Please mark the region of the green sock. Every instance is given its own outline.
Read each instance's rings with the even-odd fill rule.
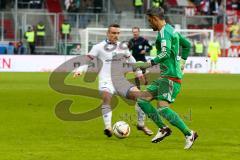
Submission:
[[[177,113],[170,108],[168,107],[162,107],[158,109],[159,112],[161,116],[162,116],[169,121],[172,125],[177,127],[185,136],[187,135],[191,135],[191,131],[180,117]]]
[[[158,112],[156,109],[156,108],[153,107],[149,101],[141,99],[138,99],[137,102],[139,106],[146,115],[153,120],[156,125],[160,128],[166,127],[165,126],[165,125],[162,121]]]

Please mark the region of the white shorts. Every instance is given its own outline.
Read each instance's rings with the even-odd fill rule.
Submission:
[[[139,78],[144,76],[144,75],[145,74],[148,74],[149,72],[146,68],[145,73],[144,74],[142,73],[144,72],[140,69],[135,71],[135,76]]]
[[[112,81],[107,80],[105,81],[99,81],[99,89],[100,93],[104,91],[106,91],[112,94],[115,94],[116,92],[116,91],[112,83]]]
[[[143,76],[142,70],[139,70],[135,71],[135,76],[139,78]]]

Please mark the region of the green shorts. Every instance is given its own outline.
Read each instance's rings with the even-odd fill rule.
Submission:
[[[160,78],[156,80],[155,80],[149,85],[147,87],[147,91],[151,93],[154,97],[154,99],[158,100],[159,101],[168,101],[169,103],[173,103],[175,101],[176,97],[180,91],[181,87],[181,84],[173,81],[166,78]]]

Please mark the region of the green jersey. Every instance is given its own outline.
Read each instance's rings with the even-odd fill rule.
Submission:
[[[176,32],[174,28],[171,25],[167,24],[158,32],[158,35],[156,41],[157,55],[158,56],[153,59],[154,63],[158,64],[159,62],[160,66],[160,76],[163,77],[170,77],[180,79],[182,78],[182,72],[180,66],[180,60],[181,58],[185,60],[186,60],[189,54],[191,46],[191,44],[187,38],[183,37],[180,33]],[[181,46],[182,48],[182,54],[180,59],[179,55],[179,51]]]

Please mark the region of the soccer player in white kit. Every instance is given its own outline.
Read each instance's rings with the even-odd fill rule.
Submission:
[[[102,67],[99,73],[99,89],[100,93],[102,96],[103,103],[102,104],[102,112],[104,124],[105,125],[104,134],[111,138],[112,134],[112,112],[110,104],[111,102],[112,95],[116,93],[115,89],[112,83],[111,74],[111,62],[114,56],[118,54],[123,54],[126,59],[127,60],[132,63],[136,62],[135,60],[128,49],[127,44],[120,43],[118,40],[120,32],[120,26],[117,24],[111,24],[108,28],[107,35],[107,39],[93,46],[91,50],[87,55],[88,59],[93,61],[94,57],[96,57],[102,61]],[[143,131],[144,133],[148,135],[152,135],[154,133],[149,129],[148,129],[144,123],[145,115],[143,111],[137,106],[138,123],[137,126],[138,129]],[[74,73],[74,77],[78,76],[82,72],[86,71],[86,69],[80,68]]]

